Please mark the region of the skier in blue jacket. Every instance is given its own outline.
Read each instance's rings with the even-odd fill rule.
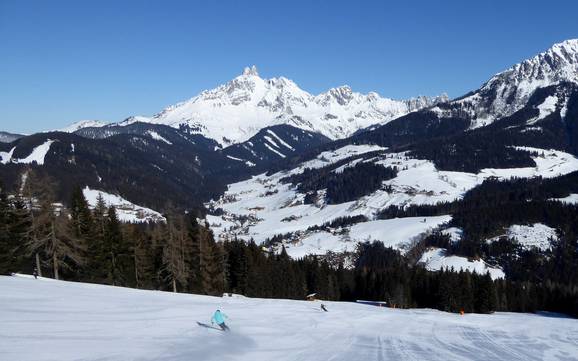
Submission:
[[[228,319],[228,316],[220,311],[218,308],[213,315],[211,319],[211,324],[217,323],[218,326],[224,331],[230,331],[229,327],[225,324],[225,319]]]

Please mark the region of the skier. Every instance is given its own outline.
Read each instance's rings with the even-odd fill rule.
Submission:
[[[225,324],[225,319],[228,319],[228,316],[220,311],[218,308],[213,315],[211,319],[211,324],[213,324],[216,322],[219,327],[224,331],[230,331],[229,327]]]
[[[323,304],[321,304],[321,309],[326,312],[328,312],[328,311],[325,305]]]
[[[35,267],[33,271],[33,275],[36,280],[38,276],[38,271],[36,267]]]

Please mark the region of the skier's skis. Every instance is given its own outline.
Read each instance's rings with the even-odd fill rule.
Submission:
[[[225,331],[220,328],[204,323],[202,323],[197,321],[197,324],[202,327],[218,330],[223,332]]]

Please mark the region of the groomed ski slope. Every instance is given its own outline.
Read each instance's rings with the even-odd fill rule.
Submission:
[[[238,298],[224,298],[129,289],[31,278],[1,276],[0,281],[0,359],[22,361],[65,360],[172,360],[264,360],[441,360],[578,360],[578,322],[573,319],[526,314],[498,313],[491,315],[468,314],[464,316],[423,309],[409,310],[391,309],[351,303],[325,302],[330,312],[321,312],[319,302]],[[231,333],[199,327],[195,321],[208,322],[215,308],[223,310],[230,318]]]

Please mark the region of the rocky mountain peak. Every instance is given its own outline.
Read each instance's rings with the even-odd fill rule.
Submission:
[[[255,65],[250,66],[252,67],[245,67],[243,71],[242,75],[247,76],[257,76],[258,78],[259,74],[258,71]]]

